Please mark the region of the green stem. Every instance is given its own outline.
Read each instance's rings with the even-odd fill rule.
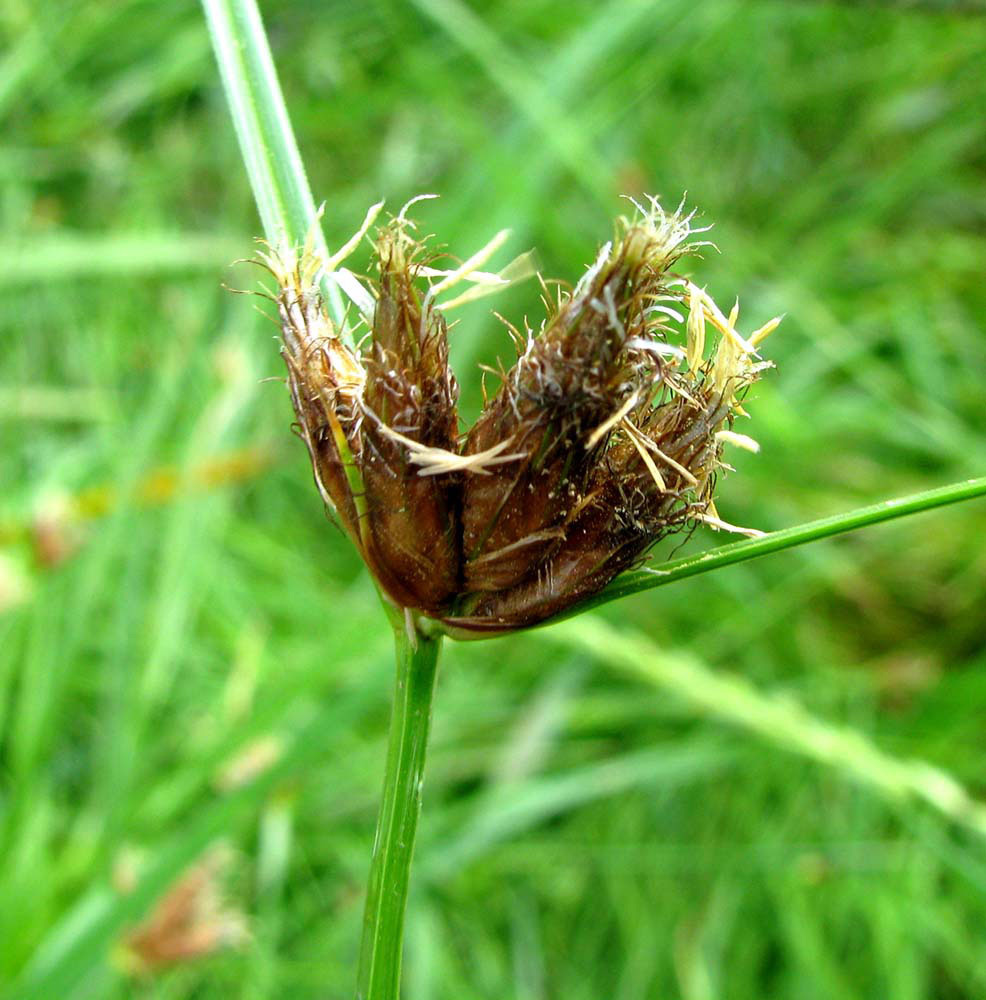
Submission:
[[[316,209],[297,144],[286,109],[263,24],[255,0],[202,0],[208,26],[231,114],[267,241],[276,249],[301,246],[311,233],[315,252],[323,259],[330,257],[317,221]],[[344,325],[345,309],[338,286],[332,280],[324,280],[322,289],[330,316],[340,328]]]
[[[420,808],[425,759],[441,636],[430,638],[418,633],[413,645],[402,620],[395,623],[397,673],[383,791],[372,858],[359,962],[357,1000],[395,1000],[399,997],[404,921],[411,863]]]
[[[396,1000],[399,994],[403,928],[411,860],[420,806],[424,764],[440,639],[418,634],[413,644],[402,619],[394,622],[397,653],[397,680],[383,795],[371,867],[360,960],[357,996],[363,1000]],[[237,136],[267,240],[276,249],[301,246],[310,236],[316,253],[325,259],[329,256],[279,85],[267,39],[255,0],[203,0],[203,5]],[[323,279],[322,286],[328,312],[345,337],[345,311],[337,284]]]
[[[767,534],[762,537],[734,543],[657,565],[651,569],[629,572],[620,576],[598,595],[577,606],[573,613],[577,614],[613,600],[777,551],[934,508],[986,495],[986,477],[981,477],[843,513]],[[551,620],[558,621],[567,615]]]

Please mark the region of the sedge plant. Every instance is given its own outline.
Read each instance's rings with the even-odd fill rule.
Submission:
[[[268,295],[277,314],[291,400],[319,494],[370,570],[395,637],[397,672],[383,790],[368,885],[356,996],[362,1000],[393,1000],[399,995],[403,928],[440,648],[444,639],[480,640],[570,617],[608,601],[756,556],[986,493],[986,477],[768,534],[730,524],[717,509],[715,489],[732,447],[756,450],[756,441],[738,429],[748,388],[771,367],[761,346],[780,318],[743,334],[737,305],[728,314],[684,275],[680,260],[706,244],[683,205],[671,212],[655,198],[632,205],[574,285],[540,279],[547,313],[537,329],[506,322],[518,352],[470,430],[460,433],[456,381],[448,362],[447,314],[459,305],[532,275],[527,256],[489,270],[506,234],[460,260],[417,236],[417,199],[389,218],[374,204],[352,238],[330,253],[279,89],[260,17],[253,0],[203,0],[213,43],[266,238],[257,260],[274,280]],[[749,538],[655,567],[642,564],[657,540],[702,523]],[[360,280],[344,264],[364,239],[372,242],[373,268]]]

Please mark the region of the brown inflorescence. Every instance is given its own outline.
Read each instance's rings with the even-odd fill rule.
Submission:
[[[756,346],[779,323],[776,318],[746,338],[737,332],[738,306],[726,317],[706,293],[672,271],[676,260],[706,243],[693,239],[692,215],[665,212],[655,198],[618,222],[616,235],[573,289],[553,293],[542,280],[548,315],[538,332],[509,325],[519,356],[469,433],[459,435],[456,382],[449,369],[445,309],[438,296],[459,280],[494,286],[507,280],[478,271],[488,252],[448,271],[435,267],[403,213],[379,230],[375,244],[378,274],[371,283],[372,301],[363,307],[370,333],[365,351],[347,346],[328,317],[318,287],[326,269],[312,252],[263,256],[280,285],[276,294],[293,403],[323,499],[360,550],[384,594],[397,607],[438,620],[454,635],[474,638],[529,626],[568,610],[605,587],[617,574],[639,563],[656,540],[699,522],[742,532],[720,519],[712,498],[725,444],[756,449],[754,441],[731,430],[746,390],[765,367]]]

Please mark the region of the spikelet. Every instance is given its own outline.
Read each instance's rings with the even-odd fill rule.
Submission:
[[[308,448],[317,487],[324,503],[356,545],[362,549],[358,498],[361,488],[353,488],[354,463],[358,458],[361,446],[359,428],[365,374],[358,355],[340,339],[325,310],[318,282],[324,263],[316,256],[309,242],[301,252],[268,250],[259,254],[260,262],[271,272],[278,285],[276,300],[282,334],[282,355],[288,371],[288,383],[300,435]]]
[[[371,550],[368,558],[387,590],[399,604],[433,612],[446,608],[457,592],[459,572],[458,485],[453,472],[423,476],[417,460],[423,448],[454,453],[457,447],[457,384],[449,369],[446,321],[428,293],[415,285],[423,249],[409,233],[410,223],[401,215],[381,231],[375,245],[379,276],[370,350],[364,360],[366,377],[361,403],[363,413],[360,456]]]
[[[674,297],[667,284],[669,267],[690,248],[690,217],[666,214],[656,205],[637,220],[620,219],[616,239],[602,248],[595,262],[575,288],[553,307],[538,337],[528,331],[516,363],[468,436],[465,453],[480,452],[500,442],[510,442],[510,450],[524,456],[495,478],[465,477],[463,513],[464,581],[467,590],[496,591],[515,586],[546,562],[566,539],[567,526],[586,499],[595,468],[619,419],[650,394],[652,380],[659,377],[669,355],[652,335],[667,316],[663,302]]]
[[[698,522],[746,534],[757,534],[720,520],[712,498],[725,444],[756,448],[751,438],[729,431],[746,389],[769,364],[759,359],[755,347],[780,321],[774,319],[746,340],[735,330],[738,309],[727,319],[708,295],[688,282],[672,279],[666,271],[681,254],[697,244],[688,241],[688,217],[665,215],[654,202],[637,222],[624,222],[623,249],[605,249],[581,286],[598,290],[591,300],[615,306],[605,311],[612,343],[623,345],[607,378],[618,389],[609,395],[610,414],[590,432],[582,425],[581,451],[569,441],[568,451],[587,456],[579,488],[550,545],[519,579],[500,589],[478,587],[445,622],[460,636],[496,633],[533,625],[568,609],[601,590],[618,574],[637,564],[655,541]],[[621,302],[599,280],[613,263],[639,254],[636,275],[637,295]],[[708,358],[703,357],[708,324],[719,330],[719,340]],[[686,346],[673,344],[676,324],[686,326]],[[689,309],[687,321],[667,302],[670,296]],[[584,368],[590,385],[604,367],[591,364]],[[568,337],[578,337],[578,327],[568,326]],[[601,412],[589,409],[593,421]],[[527,513],[529,519],[547,508]]]

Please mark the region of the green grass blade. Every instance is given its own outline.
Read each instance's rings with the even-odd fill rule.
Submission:
[[[255,0],[202,0],[230,110],[266,237],[274,247],[301,245],[311,231],[314,235],[314,249],[323,259],[329,256],[320,227],[316,222],[316,208],[284,102],[263,24]],[[344,316],[343,302],[337,286],[331,282],[322,282],[327,306],[334,321],[342,327]]]
[[[620,576],[597,596],[578,606],[573,613],[580,613],[619,598],[669,584],[685,578],[875,524],[986,495],[986,476],[872,505],[767,534],[762,537],[746,540],[667,562],[648,569],[628,572]]]
[[[610,170],[605,162],[586,140],[583,127],[556,102],[537,77],[530,73],[527,66],[482,18],[458,0],[413,0],[415,6],[424,14],[459,47],[477,61],[494,85],[545,138],[559,160],[589,190],[603,197],[610,189]]]
[[[877,791],[884,799],[901,804],[920,802],[980,836],[986,837],[986,805],[973,798],[949,773],[924,761],[897,758],[877,748],[864,733],[817,718],[792,698],[764,694],[742,677],[711,670],[687,653],[662,650],[638,633],[615,629],[596,617],[586,616],[545,633],[545,637],[593,655],[600,662],[647,683],[673,692],[701,713],[746,730],[782,748],[824,764]]]
[[[365,709],[371,698],[368,690],[354,692],[351,697],[339,699],[315,714],[297,730],[278,761],[251,781],[205,806],[159,846],[135,890],[123,896],[101,887],[94,888],[51,933],[35,954],[33,961],[10,991],[0,992],[4,1000],[46,1000],[53,997],[68,997],[103,965],[121,933],[145,915],[152,905],[208,845],[257,813],[269,798],[284,783],[295,779],[325,753],[325,732],[348,724]]]
[[[94,234],[65,231],[27,241],[21,239],[5,242],[0,248],[5,265],[0,276],[0,286],[6,287],[77,280],[83,278],[178,274],[189,274],[199,271],[213,271],[243,250],[241,243],[231,235],[214,235],[184,232],[159,232]]]
[[[440,838],[434,836],[419,864],[417,875],[423,882],[447,880],[462,871],[470,862],[482,857],[498,844],[511,839],[557,816],[604,798],[616,797],[636,787],[652,785],[666,791],[671,788],[718,774],[735,764],[735,754],[728,748],[704,740],[672,747],[663,744],[615,755],[558,773],[532,777],[522,782],[497,785],[481,796],[471,815],[454,830],[442,830]]]

